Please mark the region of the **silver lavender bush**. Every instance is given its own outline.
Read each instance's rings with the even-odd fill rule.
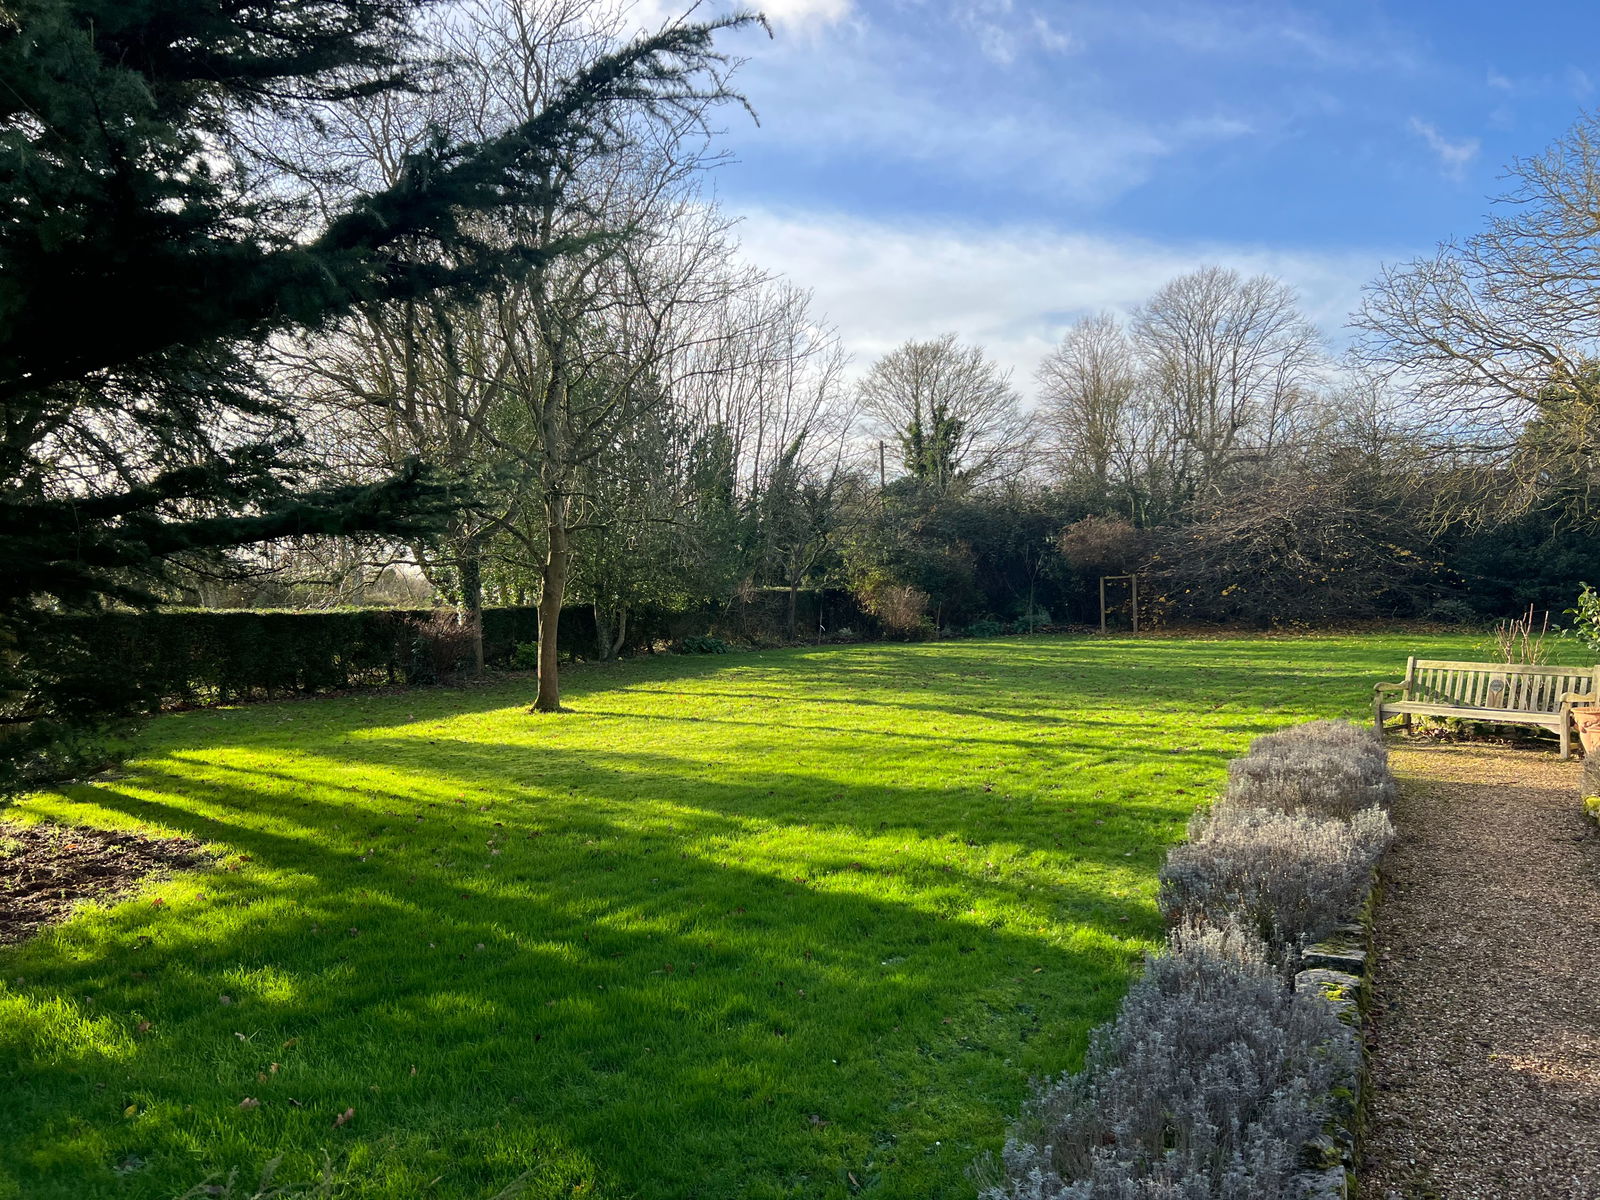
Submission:
[[[1237,921],[1264,940],[1274,961],[1292,971],[1302,947],[1324,936],[1353,913],[1365,893],[1372,871],[1394,834],[1386,812],[1374,805],[1348,818],[1314,816],[1305,812],[1241,806],[1225,800],[1190,824],[1190,841],[1173,847],[1160,874],[1159,905],[1170,923]]]
[[[1259,939],[1233,925],[1175,930],[1168,952],[1150,958],[1114,1021],[1095,1032],[1083,1071],[1040,1084],[1002,1155],[1003,1179],[982,1191],[984,1200],[1263,1200],[1290,1195],[1300,1148],[1320,1131],[1329,1116],[1330,1096],[1357,1070],[1351,1034],[1320,998],[1287,989]]]
[[[1353,914],[1393,833],[1386,809],[1395,794],[1385,749],[1373,732],[1346,722],[1318,721],[1255,739],[1247,756],[1230,764],[1228,790],[1214,807],[1192,819],[1189,842],[1172,848],[1160,877],[1159,903],[1172,928],[1166,952],[1149,958],[1113,1022],[1095,1031],[1083,1071],[1039,1083],[982,1194],[982,1200],[1288,1200],[1299,1195],[1296,1169],[1302,1148],[1324,1129],[1336,1091],[1353,1080],[1360,1065],[1352,1036],[1322,996],[1295,991],[1290,978],[1304,947]]]

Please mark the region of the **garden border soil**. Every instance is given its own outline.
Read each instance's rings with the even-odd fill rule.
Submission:
[[[210,860],[199,842],[183,837],[155,838],[128,831],[107,831],[46,823],[22,824],[0,821],[0,946],[20,942],[69,917],[84,901],[112,901],[132,891],[146,878],[196,866]]]

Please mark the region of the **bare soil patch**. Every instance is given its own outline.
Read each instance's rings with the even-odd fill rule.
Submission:
[[[1391,761],[1402,785],[1394,814],[1399,837],[1384,867],[1384,890],[1376,914],[1375,992],[1368,1018],[1371,1082],[1361,1192],[1374,1200],[1463,1200],[1600,1198],[1600,837],[1583,814],[1577,795],[1579,768],[1543,751],[1460,745],[1396,748]]]
[[[114,832],[47,824],[22,825],[0,822],[0,945],[18,942],[67,917],[82,901],[115,899],[151,875],[194,866],[208,860],[199,842],[185,838],[152,838],[130,832]]]

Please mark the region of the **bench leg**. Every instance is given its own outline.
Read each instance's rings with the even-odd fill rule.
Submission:
[[[1562,761],[1567,761],[1571,756],[1571,732],[1572,722],[1569,716],[1564,716],[1560,728],[1560,757]]]
[[[1384,721],[1381,698],[1374,701],[1374,723],[1377,734],[1382,737],[1384,730]]]

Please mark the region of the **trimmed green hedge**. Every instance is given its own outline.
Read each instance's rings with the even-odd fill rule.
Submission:
[[[431,679],[417,644],[423,628],[436,610],[363,609],[310,612],[231,610],[169,610],[62,617],[55,643],[59,662],[39,665],[56,678],[93,676],[96,696],[89,706],[105,711],[155,708],[165,704],[209,704]],[[647,609],[630,612],[624,655],[681,645],[687,638],[710,635],[746,640],[782,640],[787,610],[787,592],[768,591],[727,607],[684,610]],[[483,612],[485,663],[493,668],[511,667],[517,646],[537,641],[538,610],[528,606],[492,608]],[[816,629],[819,612],[827,625],[871,633],[876,627],[844,592],[801,592],[798,612],[801,637]],[[586,604],[563,609],[559,641],[563,659],[597,657],[594,614]]]

